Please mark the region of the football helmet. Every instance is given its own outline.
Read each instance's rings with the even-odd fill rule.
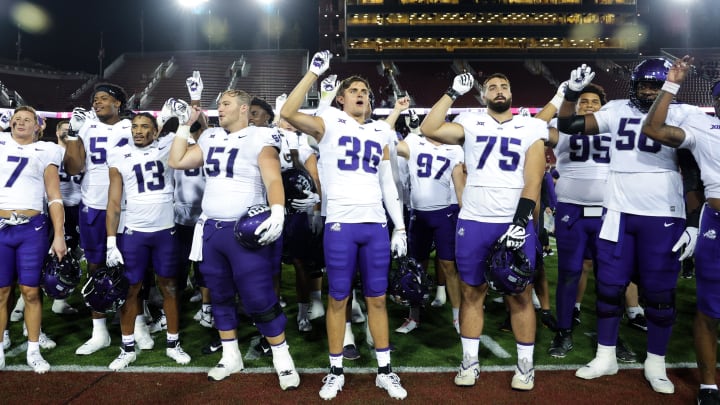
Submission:
[[[86,305],[96,312],[103,313],[110,311],[117,311],[125,302],[129,288],[129,282],[124,275],[124,266],[121,264],[116,266],[100,268],[90,277],[82,289],[82,293]]]
[[[313,181],[309,174],[304,170],[293,168],[291,168],[281,172],[286,202],[285,206],[289,213],[296,212],[296,210],[292,208],[292,200],[297,199],[304,199],[309,197],[304,191],[312,192],[316,192],[315,186]]]
[[[419,262],[408,256],[398,259],[398,268],[391,271],[388,292],[392,300],[399,304],[412,307],[421,307],[426,305],[430,300],[430,293],[433,284],[432,280]]]
[[[672,64],[664,58],[654,58],[645,60],[636,66],[631,75],[631,81],[630,100],[633,105],[643,112],[647,113],[655,100],[642,97],[638,94],[638,84],[641,82],[650,82],[662,85],[666,79],[670,68]]]
[[[525,289],[534,279],[535,273],[528,258],[521,249],[512,249],[507,247],[505,243],[499,241],[494,244],[486,263],[485,276],[489,286],[492,290],[504,295],[516,295],[522,293]]]
[[[48,253],[41,274],[41,286],[47,295],[55,299],[65,299],[73,292],[80,282],[82,274],[80,266],[76,259],[70,254],[65,255],[62,260],[58,260],[57,256]]]
[[[258,227],[266,220],[270,217],[271,213],[270,206],[263,204],[259,204],[249,207],[247,212],[240,218],[236,222],[234,226],[234,236],[241,246],[253,250],[261,248],[263,246],[258,241],[263,234],[256,235],[255,232]]]

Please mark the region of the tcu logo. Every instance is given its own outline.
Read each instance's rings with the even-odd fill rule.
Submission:
[[[251,217],[261,214],[265,212],[270,211],[270,207],[266,205],[262,204],[258,204],[252,206],[248,208],[248,216]]]

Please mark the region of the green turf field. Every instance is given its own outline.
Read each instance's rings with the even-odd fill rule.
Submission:
[[[392,363],[397,367],[456,367],[462,358],[460,340],[453,327],[449,300],[443,308],[427,307],[422,314],[422,323],[418,329],[407,335],[393,332],[407,316],[407,308],[388,302],[392,343],[395,347]],[[118,354],[120,339],[119,325],[112,325],[108,319],[112,342],[111,346],[89,356],[78,356],[73,353],[90,335],[91,322],[88,311],[82,303],[78,290],[68,302],[83,311],[77,315],[55,315],[50,308],[53,300],[45,299],[43,318],[43,330],[57,342],[57,348],[42,352],[52,366],[70,366],[74,365],[106,367]],[[297,368],[324,368],[328,364],[324,317],[313,321],[313,332],[301,333],[297,331],[294,283],[294,270],[287,265],[283,268],[282,293],[288,303],[285,312],[288,318],[287,336]],[[553,359],[547,352],[553,333],[538,323],[535,356],[536,365],[581,365],[594,357],[593,339],[587,335],[595,329],[593,282],[591,277],[583,304],[582,323],[574,332],[575,349],[564,359]],[[677,302],[678,314],[667,358],[668,363],[695,362],[692,340],[695,280],[681,278],[678,283]],[[203,355],[200,349],[218,335],[212,330],[202,327],[192,318],[200,305],[188,302],[191,291],[187,291],[182,303],[181,342],[183,347],[193,358],[190,367],[212,367],[219,359],[221,354]],[[484,334],[493,339],[509,354],[511,358],[499,358],[482,345],[480,350],[481,366],[514,365],[516,352],[513,334],[498,330],[505,315],[504,305],[492,302],[493,294],[487,299]],[[169,367],[178,366],[164,354],[165,332],[154,334],[156,348],[151,351],[143,351],[132,366]],[[25,351],[17,348],[25,341],[20,322],[9,323],[13,346],[7,352],[6,365],[25,365]],[[375,361],[365,343],[365,329],[363,324],[352,327],[362,356],[359,360],[345,363],[351,367],[376,367]],[[627,326],[627,320],[623,319],[620,334],[638,354],[640,362],[645,358],[645,333]],[[557,266],[556,256],[549,256],[545,260],[550,286],[552,307],[554,312],[554,295]],[[239,329],[240,347],[243,354],[247,353],[250,337],[258,333],[251,324],[244,324]],[[246,367],[273,367],[270,357],[245,362]]]

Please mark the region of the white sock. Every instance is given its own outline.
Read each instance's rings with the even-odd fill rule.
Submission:
[[[531,364],[533,364],[534,344],[523,344],[516,341],[516,345],[518,360],[518,362],[523,359],[527,360]]]
[[[40,349],[39,342],[35,342],[29,341],[26,343],[28,343],[27,352],[28,354],[36,351],[40,351]]]
[[[653,375],[658,375],[658,373],[662,373],[662,376],[666,374],[665,360],[665,356],[662,356],[651,353],[648,352],[644,365],[645,370],[651,370]]]
[[[626,312],[628,316],[630,319],[634,319],[637,315],[643,315],[644,317],[644,311],[642,307],[638,306],[633,306],[635,307],[627,307]]]
[[[342,354],[338,355],[330,355],[329,358],[331,367],[340,368],[344,367],[343,366],[343,358]]]
[[[106,318],[100,318],[98,319],[92,319],[93,323],[93,332],[97,331],[99,332],[103,332],[107,334],[108,332],[106,324]]]
[[[701,390],[706,389],[718,390],[718,386],[714,384],[701,384],[700,387]]]
[[[469,338],[462,336],[461,341],[463,352],[463,358],[476,359],[478,358],[479,348],[479,338]]]
[[[442,294],[442,296],[445,296],[446,290],[446,286],[444,285],[438,285],[436,291],[436,296]]]
[[[601,358],[616,358],[616,347],[614,346],[607,346],[600,344],[598,344],[596,355],[596,357]]]
[[[343,347],[349,345],[354,345],[355,341],[351,326],[351,322],[346,322],[345,332],[344,337],[343,343]]]
[[[454,320],[458,320],[459,318],[459,308],[452,308],[453,321]]]
[[[389,363],[390,365],[390,350],[384,350],[380,351],[376,351],[376,355],[378,367],[386,367]]]
[[[212,307],[212,305],[210,304],[202,304],[202,308],[201,306],[203,312],[210,312]]]
[[[241,357],[237,339],[231,339],[229,340],[223,340],[221,341],[223,349],[223,358],[227,354],[236,357]]]
[[[575,308],[579,310],[581,309],[581,303],[577,302],[575,304]]]

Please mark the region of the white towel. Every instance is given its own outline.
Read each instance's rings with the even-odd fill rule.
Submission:
[[[619,232],[621,216],[620,212],[609,209],[607,209],[606,213],[605,213],[599,237],[602,239],[607,240],[613,242],[618,242],[619,238]]]
[[[204,213],[202,213],[195,224],[191,249],[189,256],[190,260],[198,262],[202,261],[203,233],[204,223],[207,217]]]

